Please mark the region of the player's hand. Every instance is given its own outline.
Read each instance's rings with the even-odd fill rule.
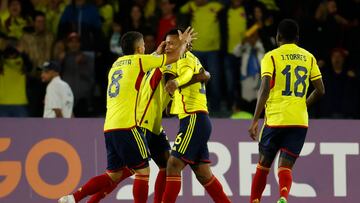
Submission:
[[[183,45],[184,44],[188,44],[197,38],[194,37],[198,34],[194,32],[194,29],[189,26],[184,32],[183,34],[180,30],[178,30],[179,38]]]
[[[206,84],[207,84],[211,77],[210,73],[207,71],[203,70],[203,72],[201,74],[203,75],[204,81]]]
[[[258,121],[253,121],[250,126],[248,130],[249,134],[250,137],[255,141],[257,137],[258,133]]]
[[[178,87],[178,85],[177,81],[173,80],[169,80],[166,84],[165,87],[165,91],[166,91],[171,94],[173,94]]]
[[[166,43],[165,41],[162,41],[160,45],[157,47],[156,52],[157,55],[161,55],[165,53],[165,49]]]

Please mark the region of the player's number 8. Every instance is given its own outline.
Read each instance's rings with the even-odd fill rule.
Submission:
[[[122,70],[118,70],[114,72],[111,78],[111,84],[109,85],[108,92],[110,98],[112,98],[118,96],[118,95],[120,91],[120,85],[119,80],[123,77],[123,73]]]
[[[306,84],[307,74],[308,72],[306,68],[301,66],[297,66],[294,70],[295,76],[296,76],[296,80],[294,84],[294,93],[296,97],[302,97],[305,95],[306,89]],[[284,74],[286,78],[285,90],[282,91],[282,95],[286,96],[290,96],[292,95],[292,91],[290,89],[291,83],[290,85],[291,79],[291,66],[289,65],[288,64],[282,72],[283,76]],[[302,85],[303,87],[301,91],[298,91],[299,87],[299,85]],[[302,75],[301,73],[302,71]]]

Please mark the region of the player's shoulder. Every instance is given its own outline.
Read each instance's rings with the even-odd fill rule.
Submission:
[[[294,53],[299,54],[306,55],[308,57],[313,57],[313,55],[307,50],[302,47],[298,46],[300,45],[294,44],[288,44],[280,46],[277,50],[279,51],[279,53],[283,54],[284,52],[286,53],[288,52],[290,54],[296,54]]]
[[[191,61],[196,59],[195,55],[189,51],[188,51],[182,55],[179,60],[180,61]]]
[[[137,56],[135,55],[126,55],[124,56],[119,57],[114,63],[113,62],[112,68],[114,68],[124,65],[131,65],[135,61],[137,60],[133,60],[137,58]]]
[[[278,53],[278,48],[271,50],[264,54],[266,55],[263,56],[263,60],[266,59],[268,59],[272,57]]]
[[[192,52],[188,51],[187,50],[186,54],[189,59],[193,60],[197,60],[198,59]]]

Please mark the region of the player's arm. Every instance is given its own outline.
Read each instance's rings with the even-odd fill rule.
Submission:
[[[184,88],[191,85],[199,82],[203,82],[207,83],[210,80],[211,76],[209,72],[204,70],[203,67],[201,70],[200,68],[200,73],[193,75],[193,76],[189,82],[184,85],[180,86],[180,88]]]
[[[186,84],[191,81],[192,77],[193,77],[194,73],[193,69],[189,66],[186,66],[182,67],[178,77],[172,80],[170,80],[166,83],[165,88],[165,89],[168,93],[173,94],[174,92],[177,88],[182,86]]]
[[[314,87],[314,89],[308,98],[307,97],[306,103],[307,107],[309,107],[318,100],[325,94],[325,88],[323,82],[321,78],[320,78],[316,80],[311,81]]]
[[[273,74],[275,70],[275,62],[273,56],[269,53],[263,57],[263,58],[261,62],[261,85],[258,93],[258,97],[255,111],[254,115],[253,120],[248,130],[250,137],[254,140],[256,139],[258,132],[258,121],[263,110],[264,110],[266,102],[269,96],[270,90],[270,83],[273,76]]]
[[[269,96],[270,90],[270,85],[271,77],[267,75],[266,75],[262,77],[262,79],[260,89],[258,95],[258,97],[255,111],[253,120],[251,125],[249,129],[250,137],[254,140],[256,139],[258,132],[258,121],[265,106],[267,100]]]
[[[63,118],[62,110],[58,108],[53,108],[55,109],[51,109],[55,112],[56,118]]]
[[[311,106],[316,101],[325,94],[325,88],[322,79],[321,73],[316,61],[317,60],[313,57],[311,57],[311,62],[310,79],[314,87],[314,90],[307,99],[306,102],[307,107]]]

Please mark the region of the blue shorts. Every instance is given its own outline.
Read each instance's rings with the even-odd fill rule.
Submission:
[[[261,138],[259,144],[259,151],[268,158],[274,159],[276,155],[279,150],[286,153],[290,157],[296,158],[299,156],[305,141],[307,130],[307,128],[293,127],[272,128],[265,125],[261,134]]]
[[[149,130],[145,128],[141,128],[147,141],[149,148],[151,156],[152,157],[156,157],[160,156],[165,152],[170,150],[171,149],[170,146],[167,136],[164,130],[158,135],[157,135],[153,133]]]
[[[209,157],[209,153],[207,143],[210,137],[212,128],[210,120],[207,114],[203,113],[195,113],[180,120],[180,128],[172,149],[171,155],[178,158],[191,165],[202,163],[210,163]]]
[[[121,169],[126,166],[132,169],[137,169],[144,168],[148,166],[149,156],[149,152],[147,142],[140,128],[136,127],[129,130],[122,130],[107,132],[104,134],[105,138],[105,142],[107,151],[107,170],[114,172]]]

